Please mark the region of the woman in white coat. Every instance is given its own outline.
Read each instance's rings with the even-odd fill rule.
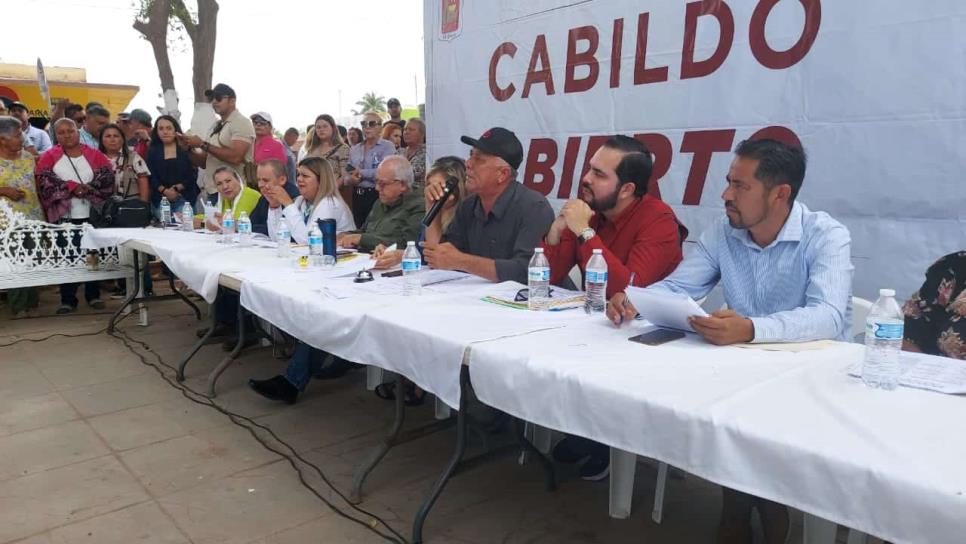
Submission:
[[[294,241],[299,244],[307,244],[309,231],[317,219],[335,219],[337,233],[356,229],[351,211],[339,193],[337,179],[328,160],[318,157],[308,157],[298,164],[296,180],[300,195],[293,200],[281,186],[274,189],[272,197],[279,205],[269,208],[267,219],[269,235],[276,241],[280,221],[285,221]]]

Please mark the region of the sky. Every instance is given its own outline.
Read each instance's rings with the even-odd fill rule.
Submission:
[[[302,129],[323,112],[337,117],[347,116],[364,93],[372,91],[387,98],[397,96],[405,107],[425,101],[424,80],[422,0],[271,0],[267,2],[220,0],[213,83],[225,82],[236,90],[238,110],[247,115],[264,110],[273,116],[275,128],[283,131],[291,125]],[[127,109],[143,108],[154,116],[162,104],[160,82],[151,46],[132,27],[137,0],[0,0],[0,5],[17,3],[14,14],[26,24],[7,24],[0,36],[0,62],[34,65],[38,56],[46,66],[86,67],[88,82],[137,85],[141,88]],[[185,43],[169,50],[183,121],[189,120],[193,109],[190,43],[185,35]]]

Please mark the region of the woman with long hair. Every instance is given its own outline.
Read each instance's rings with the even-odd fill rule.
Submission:
[[[329,161],[338,181],[340,181],[340,190],[343,200],[351,203],[352,188],[347,186],[343,187],[341,181],[345,176],[349,157],[350,146],[344,142],[334,118],[328,114],[321,114],[316,119],[312,130],[307,133],[305,144],[298,154],[298,163],[308,157],[321,157]]]
[[[134,149],[126,145],[126,139],[120,126],[116,124],[109,124],[102,128],[98,137],[99,149],[112,163],[114,167],[116,188],[115,194],[123,198],[137,197],[146,203],[149,199],[149,181],[150,171],[144,160],[136,153]]]
[[[169,115],[161,115],[154,121],[146,162],[150,171],[149,184],[150,199],[154,215],[159,218],[161,197],[166,197],[171,205],[172,212],[181,212],[186,201],[195,207],[199,191],[197,183],[198,171],[190,162],[189,152],[179,146],[176,138],[181,132],[181,126],[175,118]]]
[[[295,242],[301,244],[307,243],[310,227],[319,219],[336,219],[336,233],[354,230],[355,226],[351,211],[339,192],[338,181],[329,161],[320,157],[309,157],[300,162],[297,169],[297,185],[300,195],[294,199],[281,187],[271,187],[272,197],[281,205],[268,211],[268,232],[274,241],[280,221],[285,221]]]

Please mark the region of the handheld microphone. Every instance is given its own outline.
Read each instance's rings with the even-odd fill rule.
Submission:
[[[458,179],[454,177],[449,177],[446,181],[442,196],[437,200],[433,204],[427,212],[421,222],[422,226],[428,228],[442,209],[448,199],[458,186]]]

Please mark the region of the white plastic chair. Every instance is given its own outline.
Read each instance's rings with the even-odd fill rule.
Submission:
[[[852,319],[851,340],[861,343],[864,343],[865,326],[867,317],[871,310],[874,303],[864,298],[852,296],[851,300],[852,308]],[[862,336],[861,340],[858,336]]]

